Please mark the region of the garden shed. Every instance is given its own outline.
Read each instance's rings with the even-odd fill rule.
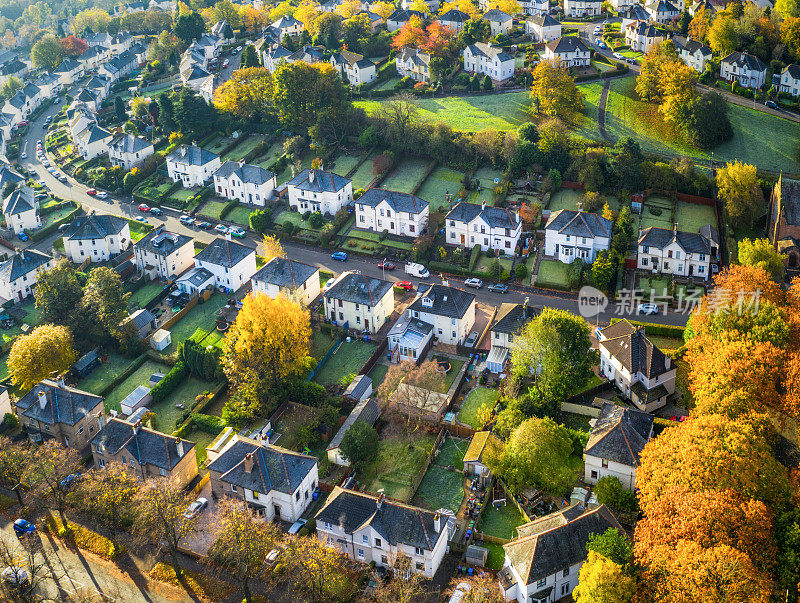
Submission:
[[[343,457],[339,447],[345,435],[350,428],[357,420],[361,420],[370,425],[374,425],[380,413],[380,409],[374,398],[368,398],[359,402],[352,411],[332,440],[327,448],[327,455],[330,462],[343,466],[349,466],[350,462]]]
[[[129,415],[141,407],[147,405],[152,399],[150,388],[140,385],[135,388],[134,391],[120,402],[121,412],[125,415]]]
[[[158,329],[152,336],[150,340],[150,344],[153,349],[157,351],[161,351],[168,347],[171,343],[171,335],[170,331],[163,329]]]
[[[471,545],[466,548],[465,560],[467,564],[484,567],[488,556],[488,549],[475,545]]]
[[[100,363],[99,357],[96,351],[92,350],[80,358],[72,367],[74,372],[81,378],[85,377],[91,373]]]

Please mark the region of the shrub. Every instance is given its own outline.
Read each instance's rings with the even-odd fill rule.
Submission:
[[[595,487],[595,493],[600,503],[605,504],[615,509],[623,511],[635,511],[637,508],[636,498],[634,494],[623,487],[619,479],[612,476],[605,476],[598,481]]]
[[[525,279],[528,274],[528,269],[525,263],[518,263],[514,270],[516,277],[520,279]]]
[[[161,381],[155,385],[151,391],[151,395],[155,403],[162,401],[176,389],[188,375],[189,373],[184,362],[179,360],[165,376]]]
[[[309,406],[320,406],[326,401],[326,392],[323,386],[315,382],[302,380],[298,380],[287,385],[289,398],[296,402]]]
[[[203,432],[212,435],[217,435],[225,428],[225,422],[219,417],[205,414],[191,413],[190,419],[193,426]]]
[[[4,415],[2,423],[8,429],[13,429],[19,425],[19,420],[15,414],[9,412]]]
[[[288,235],[292,235],[295,229],[295,227],[294,223],[290,220],[286,220],[284,224],[283,225],[283,229]]]
[[[567,278],[568,283],[568,287],[572,290],[579,288],[581,286],[584,263],[582,259],[576,258],[569,266]]]
[[[265,209],[263,210],[258,210],[251,213],[249,217],[249,223],[251,228],[256,232],[260,234],[266,231],[270,226],[272,218],[272,209]]]
[[[322,227],[324,220],[322,214],[319,212],[313,212],[307,219],[309,226],[315,229],[318,229]]]
[[[479,244],[473,246],[470,256],[469,263],[469,271],[472,272],[474,271],[481,254],[481,248]]]
[[[386,229],[384,229],[379,235],[379,239],[381,242],[385,240],[389,235],[389,231]]]

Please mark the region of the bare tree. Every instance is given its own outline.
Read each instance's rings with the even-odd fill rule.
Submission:
[[[461,603],[503,603],[505,599],[497,581],[491,574],[482,572],[472,577],[454,577],[450,584],[450,588],[446,591],[446,595],[451,596],[455,593],[457,589],[464,593],[461,599]]]
[[[352,562],[339,550],[326,546],[314,536],[295,538],[286,553],[293,572],[293,582],[312,596],[316,600],[328,601],[340,599],[347,581],[348,565],[352,567]]]
[[[69,490],[65,485],[69,476],[78,473],[80,466],[80,459],[76,451],[70,448],[65,448],[58,442],[51,440],[46,442],[31,452],[29,463],[24,473],[23,479],[32,486],[34,495],[48,508],[57,510],[63,524],[67,527],[65,513],[69,500]]]
[[[104,468],[86,473],[83,477],[73,499],[76,508],[98,519],[111,530],[112,536],[116,536],[117,532],[121,526],[130,525],[134,517],[133,501],[139,488],[140,482],[129,473],[124,464],[114,462],[106,464]]]
[[[389,130],[398,141],[404,139],[408,132],[415,122],[418,116],[419,110],[415,96],[408,92],[404,92],[391,98],[382,105],[380,115],[386,120]]]
[[[386,582],[378,579],[379,585],[371,595],[380,603],[411,603],[423,597],[426,591],[421,576],[411,571],[411,559],[401,551],[392,558],[392,578]]]

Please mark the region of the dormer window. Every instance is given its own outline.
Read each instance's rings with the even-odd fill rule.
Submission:
[[[433,301],[431,298],[427,297],[423,297],[421,300],[422,306],[427,307],[433,307]]]

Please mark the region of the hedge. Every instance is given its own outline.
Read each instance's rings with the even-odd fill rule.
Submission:
[[[74,207],[75,203],[72,201],[62,201],[46,207],[40,207],[39,211],[40,215],[48,215],[62,209],[69,207]],[[56,197],[50,197],[54,199]]]
[[[223,208],[220,212],[219,218],[220,220],[225,219],[230,212],[240,204],[237,200],[233,200],[228,202]]]
[[[212,435],[218,435],[224,428],[226,424],[222,418],[212,415],[193,413],[190,416],[190,421],[193,426],[199,430]]]
[[[679,338],[683,339],[685,330],[685,327],[642,322],[640,321],[628,320],[629,323],[634,326],[644,326],[646,335]],[[611,318],[611,325],[624,319],[616,318]]]
[[[189,372],[185,365],[182,361],[178,361],[161,381],[154,386],[151,391],[151,395],[154,402],[159,402],[163,400],[175,390],[182,382],[188,376]]]

